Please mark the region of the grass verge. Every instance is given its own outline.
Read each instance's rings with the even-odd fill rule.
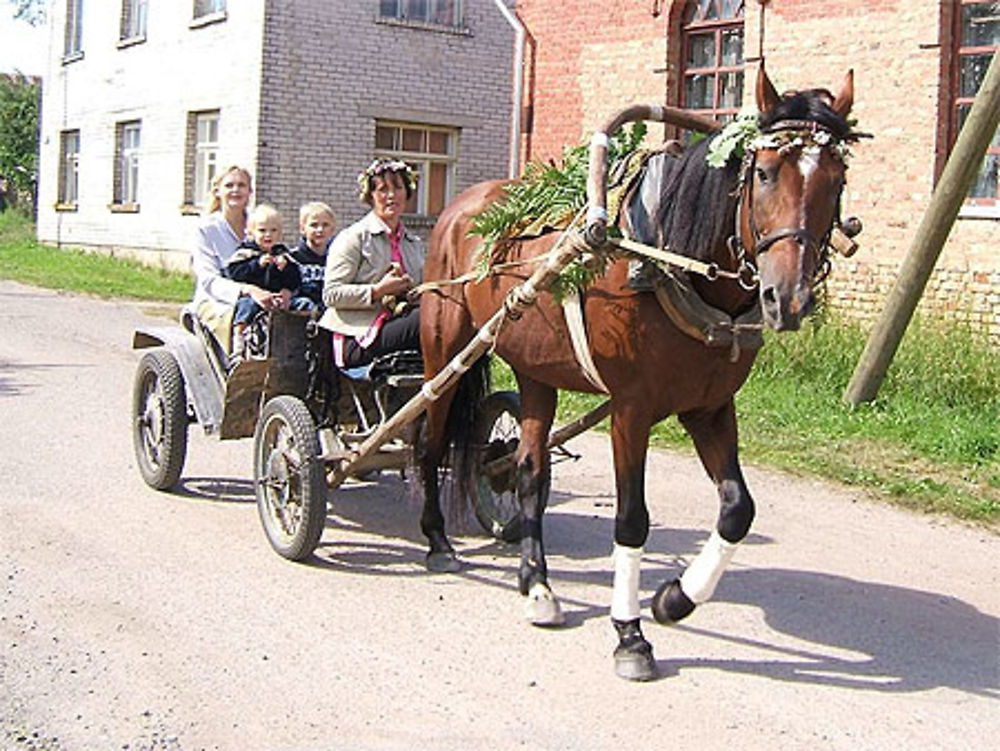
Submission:
[[[42,287],[90,294],[103,298],[122,298],[180,303],[190,299],[194,282],[190,275],[151,268],[132,261],[71,250],[60,250],[35,242],[34,226],[13,210],[0,213],[0,272],[3,278]]]

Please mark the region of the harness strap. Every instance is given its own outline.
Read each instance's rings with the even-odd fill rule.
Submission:
[[[611,392],[602,380],[591,355],[586,330],[583,318],[582,301],[578,288],[574,287],[563,296],[562,306],[574,353],[584,375],[591,384],[602,392],[607,394]]]

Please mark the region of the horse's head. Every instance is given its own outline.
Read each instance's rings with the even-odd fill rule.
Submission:
[[[747,147],[743,164],[738,232],[747,257],[757,266],[764,323],[776,330],[796,330],[814,304],[814,281],[826,271],[828,241],[839,211],[839,203],[846,172],[846,143],[853,138],[846,119],[853,102],[853,73],[849,71],[837,96],[824,89],[788,93],[779,96],[762,66],[758,73],[756,96],[761,134]]]

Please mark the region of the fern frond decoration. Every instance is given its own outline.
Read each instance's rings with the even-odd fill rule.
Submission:
[[[585,206],[589,156],[588,143],[565,149],[561,166],[551,162],[532,161],[527,164],[522,178],[504,187],[504,195],[475,218],[470,233],[483,238],[483,248],[479,260],[479,270],[481,277],[486,275],[505,241],[515,238],[530,227],[564,227]],[[638,148],[646,133],[645,123],[637,122],[630,128],[621,128],[610,137],[608,152],[609,175],[613,170],[615,165]]]

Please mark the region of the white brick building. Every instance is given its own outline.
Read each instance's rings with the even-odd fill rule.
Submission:
[[[256,200],[274,203],[286,216],[286,240],[295,241],[298,205],[313,199],[331,203],[342,227],[367,209],[357,202],[355,176],[375,155],[398,155],[421,167],[422,179],[408,224],[427,227],[445,201],[475,181],[507,175],[510,152],[515,36],[507,0],[134,0],[53,0],[50,9],[50,61],[43,87],[37,237],[43,242],[139,256],[152,263],[187,269],[190,239],[207,183],[216,170],[230,164],[246,165],[254,174]]]

